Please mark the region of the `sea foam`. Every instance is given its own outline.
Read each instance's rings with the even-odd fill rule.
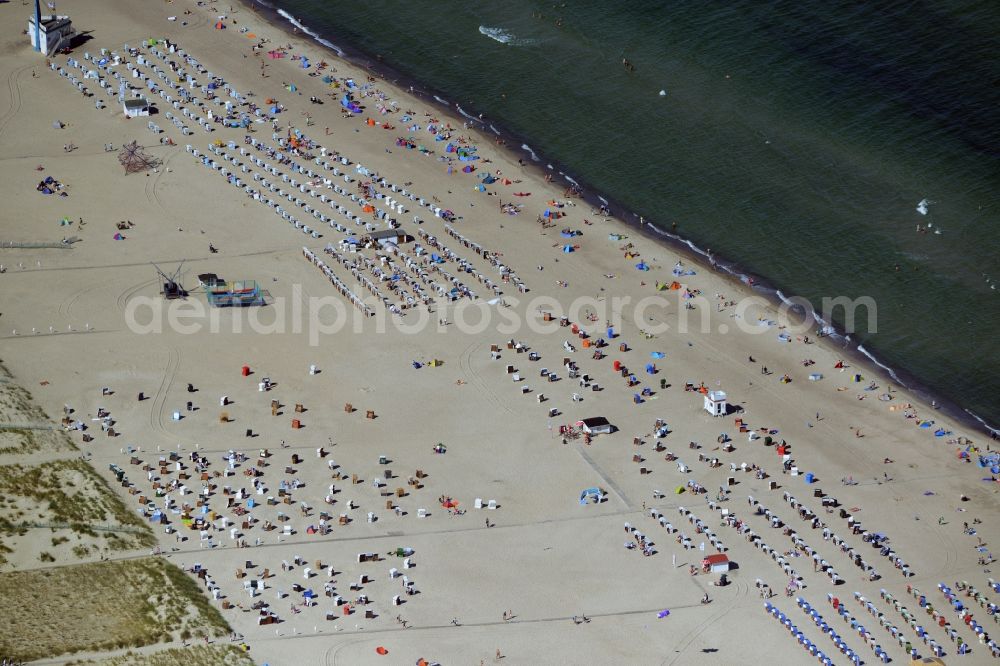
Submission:
[[[514,35],[498,27],[489,27],[480,25],[479,28],[480,33],[496,41],[504,44],[508,44],[514,39]]]
[[[857,345],[857,351],[861,353],[876,365],[885,371],[899,384],[905,388],[908,386],[905,383],[901,381],[892,368],[882,363],[862,345]]]
[[[537,43],[538,40],[533,39],[519,38],[505,29],[498,27],[490,27],[481,25],[478,29],[480,34],[500,43],[510,46],[527,46]]]
[[[283,9],[278,9],[277,13],[298,29],[312,37],[317,42],[331,49],[339,56],[343,57],[344,53],[341,49],[331,42],[309,28]]]

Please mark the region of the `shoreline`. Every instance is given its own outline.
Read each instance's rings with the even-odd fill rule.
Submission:
[[[867,599],[908,597],[948,579],[984,586],[984,545],[1000,542],[1000,456],[991,442],[847,354],[836,339],[817,344],[813,325],[682,246],[629,218],[594,216],[587,205],[535,171],[442,108],[364,70],[240,7],[102,0],[72,17],[81,30],[99,26],[88,53],[106,47],[111,58],[97,69],[106,106],[79,94],[76,54],[56,56],[46,70],[9,20],[2,97],[0,157],[10,236],[38,242],[78,233],[72,253],[32,247],[3,250],[8,379],[0,416],[10,424],[42,422],[57,432],[77,473],[48,477],[58,442],[5,434],[2,518],[54,523],[35,489],[73,495],[107,485],[125,513],[149,529],[154,542],[140,547],[94,538],[115,561],[159,556],[177,568],[169,578],[191,593],[181,606],[136,585],[139,603],[154,603],[165,617],[195,606],[220,621],[219,644],[240,660],[204,651],[200,634],[171,619],[132,660],[139,663],[215,664],[398,663],[662,664],[664,654],[683,664],[796,663],[813,644],[832,655],[910,657],[904,643],[852,632],[835,646],[807,620],[800,641],[780,622],[846,588]],[[74,582],[57,584],[70,616],[24,614],[25,584],[0,595],[15,620],[7,644],[53,661],[119,659],[120,650],[89,645],[116,617],[133,612],[115,586]],[[76,537],[44,528],[18,535],[15,553],[0,552],[0,573],[8,582],[47,576],[53,565],[96,562],[104,552],[78,550]],[[161,79],[152,120],[125,118],[111,82],[131,74],[135,85]],[[1000,658],[1000,639],[981,645],[972,625],[928,626],[928,647],[948,659],[961,641]],[[190,65],[245,102],[206,128],[203,117],[228,101],[221,91],[181,103]],[[214,274],[236,295],[253,289],[265,302],[228,309],[195,284],[195,276]],[[127,175],[109,145],[156,144],[159,166]],[[96,528],[107,501],[96,498],[54,504]],[[350,249],[350,238],[395,227],[396,242]],[[346,113],[339,103],[349,77],[362,113]],[[57,193],[37,191],[40,165]],[[168,297],[170,275],[189,296]],[[58,109],[65,129],[52,128],[51,109]],[[846,306],[864,321],[863,303]]]
[[[491,145],[495,150],[507,152],[516,159],[525,158],[522,169],[530,173],[562,176],[568,187],[575,186],[579,192],[575,197],[595,210],[605,204],[611,217],[667,249],[677,252],[685,260],[706,271],[711,271],[732,284],[748,288],[776,307],[787,307],[798,316],[809,318],[815,326],[830,333],[820,338],[836,348],[853,364],[863,365],[884,380],[895,382],[921,400],[930,408],[988,436],[1000,435],[1000,424],[991,424],[984,418],[955,401],[938,394],[933,387],[916,377],[906,368],[889,366],[879,358],[878,352],[867,349],[865,343],[856,341],[835,323],[826,321],[812,308],[808,311],[788,300],[788,296],[765,276],[750,272],[729,257],[720,257],[678,234],[662,229],[608,195],[569,175],[565,165],[535,152],[530,146],[529,139],[493,123],[469,115],[457,103],[453,105],[442,97],[443,93],[427,82],[404,74],[391,65],[349,44],[335,43],[283,9],[261,0],[238,0],[240,4],[271,26],[294,38],[305,37],[331,54],[412,96],[440,108],[457,120],[468,121],[470,130],[503,139],[504,145]],[[806,300],[794,294],[791,298]]]

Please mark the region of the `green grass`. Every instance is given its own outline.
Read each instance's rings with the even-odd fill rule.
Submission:
[[[31,660],[83,651],[95,652],[145,646],[179,639],[181,632],[197,637],[228,636],[231,630],[219,611],[213,607],[196,582],[163,558],[149,557],[119,562],[104,562],[0,574],[0,617],[4,618],[4,629],[0,634],[0,654],[16,659]],[[170,664],[183,662],[165,661]]]
[[[38,465],[0,465],[0,492],[7,500],[0,507],[0,537],[18,530],[20,525],[38,523],[68,524],[71,530],[79,534],[97,536],[91,525],[122,526],[132,530],[113,533],[116,538],[108,540],[109,548],[113,542],[115,550],[152,546],[154,539],[148,527],[135,512],[129,510],[104,479],[86,462],[77,459],[52,461]]]
[[[34,430],[13,428],[15,429],[0,429],[0,455],[17,455],[35,452],[40,450],[55,451],[68,451],[77,450],[76,446],[65,432],[60,430]],[[1,382],[0,387],[0,424],[34,424],[53,423],[49,417],[38,405],[34,404],[32,394],[22,387],[10,382]],[[9,371],[0,362],[0,378],[11,379]]]
[[[89,660],[68,662],[67,666],[234,666],[253,666],[253,662],[242,649],[232,645],[206,646],[199,645],[185,648],[173,648],[144,655],[130,652],[120,656],[113,657],[98,661]]]

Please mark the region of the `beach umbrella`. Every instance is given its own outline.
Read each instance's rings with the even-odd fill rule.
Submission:
[[[665,358],[665,353],[661,352],[657,352],[653,351],[655,352],[651,352],[651,357],[655,359],[661,359]]]

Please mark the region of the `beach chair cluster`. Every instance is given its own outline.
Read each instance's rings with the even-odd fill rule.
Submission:
[[[504,283],[512,282],[520,293],[525,293],[529,290],[513,269],[507,265],[501,253],[484,250],[482,246],[459,233],[450,225],[444,225],[447,233],[465,247],[471,249],[496,269]],[[479,273],[473,274],[497,295],[502,295],[502,291],[488,279],[483,279]]]
[[[278,133],[272,136],[279,148],[252,137],[245,137],[245,143],[262,154],[291,169],[293,174],[301,174],[311,179],[301,183],[294,178],[243,147],[238,148],[240,156],[248,160],[249,166],[223,148],[237,150],[236,143],[232,140],[225,146],[219,141],[209,146],[208,152],[233,165],[239,172],[232,172],[223,164],[189,146],[187,150],[205,165],[216,170],[232,184],[242,188],[252,198],[265,204],[294,227],[314,237],[319,237],[318,232],[300,221],[279,203],[268,196],[264,189],[298,206],[318,220],[346,234],[348,227],[332,220],[295,194],[296,190],[329,206],[357,226],[364,225],[367,232],[376,228],[328,194],[329,190],[364,208],[373,209],[367,200],[349,191],[325,176],[294,161],[293,157],[301,154],[305,146],[314,146],[299,132],[292,148]],[[475,299],[475,293],[456,276],[444,269],[420,248],[413,248],[401,265],[393,261],[391,254],[400,252],[394,243],[384,246],[386,251],[374,260],[359,254],[356,261],[345,258],[346,253],[354,256],[358,242],[351,237],[341,240],[343,253],[330,246],[340,257],[339,262],[352,272],[367,273],[359,278],[365,286],[390,312],[397,313],[420,304],[428,305],[433,300],[424,287],[431,287],[438,297],[453,298],[464,296]],[[459,272],[475,275],[483,283],[499,291],[499,287],[458,254],[449,250],[447,258],[458,263]],[[333,164],[322,158],[315,158],[316,165],[343,177],[347,183],[356,182],[349,174],[341,174],[338,165],[346,166],[352,164],[348,158],[338,155]],[[262,188],[259,192],[241,179],[251,172],[251,164],[278,179],[289,191],[254,171],[250,178]],[[505,276],[513,273],[491,253],[484,252],[479,255],[487,261],[497,262],[494,267]],[[376,191],[375,199],[383,198],[392,210],[406,212],[403,203]],[[375,182],[412,200],[415,196],[382,179]],[[432,273],[441,274],[447,282],[442,284],[430,278]],[[376,285],[381,284],[397,298],[395,302]],[[398,221],[383,215],[390,227],[398,226]],[[372,191],[374,184],[366,183],[366,191]],[[379,217],[380,209],[374,209],[374,217]]]
[[[424,287],[428,287],[436,291],[437,283],[430,279],[429,273],[421,267],[415,258],[402,254],[403,268],[388,254],[376,255],[380,262],[390,270],[386,277],[389,288],[404,300],[408,307],[414,307],[418,301],[425,305],[433,304],[434,298]],[[401,288],[400,283],[406,284],[412,292],[413,296],[406,295]]]
[[[314,253],[307,248],[303,247],[303,256],[309,261],[319,268],[331,283],[338,291],[342,295],[353,305],[369,317],[375,314],[372,308],[342,280]]]
[[[939,658],[945,656],[945,651],[939,642],[932,638],[928,632],[920,623],[918,617],[897,599],[884,589],[880,589],[880,598],[890,604],[890,608],[898,614],[902,620],[914,633],[917,639],[923,642],[929,649],[932,655]],[[918,602],[928,615],[931,626],[937,626],[941,628],[953,643],[961,640],[943,614],[938,611],[918,592]],[[892,636],[908,654],[913,654],[913,642],[903,636],[902,630],[893,625],[885,615],[880,612],[869,602],[863,602],[866,608]],[[864,598],[855,592],[855,598],[859,600]]]
[[[417,282],[417,277],[428,283],[428,278],[423,275],[403,280],[413,291],[413,295],[404,293],[397,283],[402,273],[401,269],[386,256],[380,258],[378,263],[366,257],[358,253],[356,262],[347,258],[330,245],[326,251],[336,253],[340,263],[346,268],[391,312],[398,314],[405,308],[412,307],[419,303],[429,304],[430,299],[423,289]],[[305,211],[337,228],[347,230],[341,225],[335,225],[326,217],[306,204],[303,200],[265,180],[258,180],[262,185],[267,187],[279,196],[283,196],[303,207]],[[276,213],[295,227],[317,238],[318,233],[284,210],[282,206],[275,204],[272,200],[265,198],[264,203],[274,209]],[[200,156],[204,165],[216,168],[232,185],[243,186],[242,180],[223,166],[207,156]],[[221,157],[246,173],[249,169],[235,157],[226,152],[216,143],[209,147],[210,152]],[[363,271],[373,276],[377,282],[385,284],[398,296],[401,306],[391,301]],[[308,188],[283,174],[281,175],[290,185],[307,190],[315,196],[315,190]],[[259,193],[248,186],[244,188],[251,197],[261,201]],[[265,143],[254,140],[254,146],[262,150],[268,150]],[[251,156],[252,160],[264,164],[271,172],[280,173],[259,159]],[[335,283],[339,290],[347,289],[338,277],[339,286]],[[384,271],[379,264],[387,264],[392,271]],[[338,209],[350,217],[346,208],[338,205]],[[355,293],[352,303],[358,305],[358,297]],[[230,142],[227,147],[235,149],[235,142]],[[196,150],[190,146],[188,152],[195,154]],[[324,267],[324,272],[332,272],[329,267]],[[440,285],[436,285],[440,294],[443,289]],[[247,152],[240,148],[241,155]],[[347,192],[337,187],[343,194]],[[281,159],[287,159],[282,155]]]
[[[822,615],[806,601],[801,597],[796,597],[796,604],[814,623],[817,628],[833,642],[835,647],[848,659],[855,665],[859,665],[863,662],[860,657],[846,642],[836,631],[833,627],[826,623]],[[879,657],[878,652],[875,657]]]
[[[295,475],[297,466],[305,463],[300,454],[293,453],[283,473],[293,478],[279,478],[275,495],[266,476],[273,453],[262,448],[255,462],[241,451],[230,450],[219,455],[226,469],[213,471],[215,455],[194,451],[183,456],[178,452],[160,455],[152,462],[144,464],[137,449],[130,446],[122,449],[133,465],[141,466],[152,489],[147,493],[130,483],[121,467],[113,464],[108,468],[139,502],[141,515],[165,528],[166,534],[195,532],[201,548],[219,548],[216,532],[227,532],[235,547],[246,547],[246,533],[258,527],[265,532],[278,531],[280,541],[293,538],[298,534],[290,516],[280,509],[297,504],[293,496],[306,487]],[[282,560],[280,581],[267,567],[255,575],[251,571],[261,569],[250,560],[235,571],[235,578],[251,601],[250,610],[258,612],[258,624],[280,623],[283,619],[272,605],[259,597],[265,589],[276,587],[276,598],[280,600],[292,594],[301,595],[301,601],[293,601],[290,612],[297,614],[319,605],[317,596],[307,582],[324,572],[327,579],[323,586],[326,597],[333,599],[335,606],[325,612],[327,620],[335,620],[364,609],[364,619],[375,619],[382,614],[365,587],[376,582],[370,572],[359,573],[358,582],[350,584],[351,598],[338,595],[335,577],[343,573],[330,564],[318,560],[311,564],[296,554],[290,561]],[[404,597],[420,593],[407,570],[414,567],[414,549],[407,547],[398,547],[388,553],[402,559],[401,564],[388,569],[388,580],[401,582],[401,590],[392,594],[386,606],[400,606]],[[377,459],[382,471],[371,482],[397,516],[406,515],[391,497],[400,498],[408,494],[404,488],[388,489],[387,481],[395,477],[386,466],[392,461],[382,455]],[[326,511],[316,512],[303,498],[297,501],[303,519],[310,522],[303,532],[307,535],[323,536],[331,534],[334,518]],[[196,563],[188,571],[203,582],[209,594],[225,609],[233,609],[233,601],[202,565]],[[348,474],[330,458],[326,465],[338,480],[352,479],[352,487],[363,483],[358,474]],[[347,500],[336,524],[343,527],[352,524],[349,512],[361,508],[352,500]],[[385,562],[385,558],[372,551],[358,554],[357,564]],[[236,478],[241,468],[252,487],[235,488],[226,481]],[[418,469],[410,484],[414,490],[424,487],[419,481],[428,475]],[[289,592],[290,574],[300,570],[305,583],[291,583]],[[331,484],[325,503],[335,504],[336,485]],[[274,521],[253,516],[267,510],[277,513]],[[368,523],[378,520],[374,511],[367,511]],[[321,446],[316,452],[318,459],[329,455]],[[201,489],[196,493],[191,487],[200,479]],[[170,517],[175,516],[181,527],[180,533]],[[424,518],[429,514],[422,508],[417,515]]]
[[[362,286],[379,302],[386,306],[388,310],[394,314],[401,314],[401,310],[385,296],[374,281],[365,274],[366,269],[370,273],[377,276],[377,272],[372,273],[373,269],[380,270],[372,260],[359,253],[345,255],[340,252],[331,244],[327,244],[323,251],[334,259],[347,270],[358,282]]]
[[[801,519],[808,522],[813,529],[822,529],[821,533],[824,541],[831,541],[871,581],[878,580],[880,576],[874,567],[867,563],[862,556],[847,540],[839,536],[823,523],[815,513],[789,492],[783,492],[783,499],[792,509],[796,511]],[[812,559],[816,568],[820,571],[825,572],[834,584],[840,584],[844,582],[828,562],[819,555],[816,550],[804,543],[793,531],[791,535],[793,542],[797,548]]]
[[[914,648],[914,644],[906,636],[904,632],[891,623],[875,604],[867,599],[858,592],[854,592],[854,598],[890,635],[907,653],[912,658],[919,658],[918,651]],[[857,620],[847,612],[846,606],[835,597],[829,596],[831,605],[836,601],[839,605],[836,607],[842,618],[866,640],[882,661],[888,664],[887,655],[882,657],[881,646],[877,644],[875,637]],[[924,629],[914,622],[911,626],[916,633],[918,637],[925,635]]]
[[[724,553],[728,551],[722,540],[707,523],[693,514],[692,511],[684,507],[678,507],[678,513],[683,517],[695,528],[696,534],[702,535],[702,538],[707,538],[711,546],[719,553]],[[717,510],[718,508],[714,502],[708,502],[709,510]],[[681,543],[690,539],[681,533],[682,538]],[[669,533],[670,526],[668,522],[667,527]]]
[[[472,264],[444,245],[435,237],[421,228],[418,232],[418,237],[438,252],[431,253],[429,259],[425,257],[426,264],[430,270],[440,273],[452,286],[448,294],[453,301],[464,296],[474,301],[478,295],[454,275],[442,267],[448,261],[456,263],[460,273],[472,273]]]
[[[832,660],[828,657],[809,639],[804,634],[793,622],[793,621],[775,606],[769,602],[764,602],[764,610],[780,623],[798,643],[811,656],[816,658],[824,666],[830,666],[833,664]]]
[[[1000,648],[995,640],[991,639],[987,631],[975,618],[972,611],[949,586],[940,582],[937,587],[951,606],[953,611],[957,613],[959,620],[973,632],[979,643],[989,649],[993,657],[1000,657]],[[919,599],[922,606],[926,605],[926,599],[919,591],[908,586],[908,590],[914,597]],[[959,643],[959,654],[965,654],[967,649],[956,634],[952,639]],[[965,590],[968,597],[973,597],[971,590],[968,586]],[[983,606],[989,613],[989,607]]]
[[[742,526],[742,535],[759,550],[770,557],[792,581],[798,582],[802,580],[780,549],[776,549],[770,546],[745,523]],[[747,498],[756,515],[763,516],[771,528],[780,529],[784,527],[784,522],[776,514],[752,497]]]

